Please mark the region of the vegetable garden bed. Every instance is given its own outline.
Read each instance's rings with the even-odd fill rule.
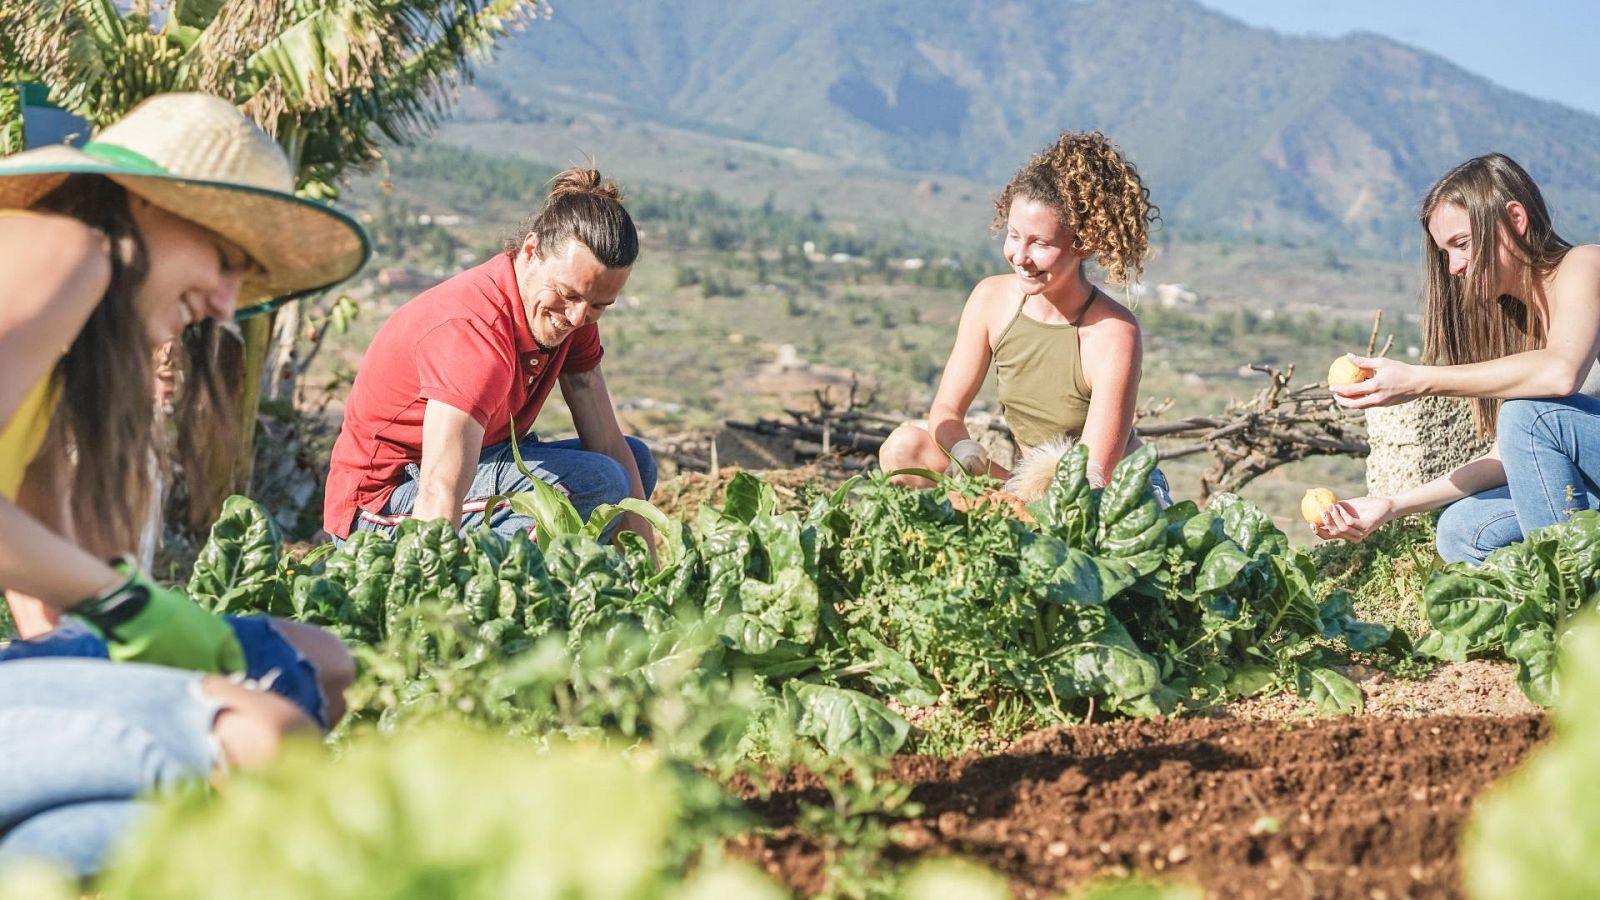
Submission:
[[[893,759],[892,778],[914,786],[910,799],[924,809],[896,829],[898,858],[962,855],[1004,874],[1018,898],[1050,897],[1100,876],[1129,873],[1200,884],[1208,895],[1247,898],[1459,897],[1458,836],[1478,792],[1519,763],[1549,732],[1542,714],[1509,717],[1335,718],[1294,723],[1226,720],[1150,720],[1050,729],[1034,733],[1000,754],[952,759],[904,755]],[[741,839],[733,849],[804,897],[827,889],[828,855],[791,825],[800,804],[824,802],[823,791],[803,777],[778,786],[763,800],[747,789],[753,808],[776,829],[768,839]]]
[[[987,484],[958,478],[935,491],[902,491],[877,475],[836,486],[774,484],[745,474],[682,492],[675,516],[630,500],[623,506],[649,519],[661,541],[652,553],[635,534],[597,541],[614,507],[584,520],[542,481],[509,502],[538,522],[538,542],[408,520],[394,537],[364,532],[343,545],[287,554],[270,516],[247,497],[230,499],[195,565],[188,592],[216,611],[260,611],[325,625],[351,643],[362,666],[340,741],[372,748],[368,762],[307,762],[306,797],[336,783],[387,797],[417,767],[399,762],[409,733],[436,727],[521,740],[493,752],[561,757],[563,743],[598,746],[661,782],[662,841],[639,876],[665,888],[713,872],[726,847],[804,897],[950,897],[946,872],[918,893],[916,862],[961,855],[998,872],[1019,897],[1049,897],[1116,874],[1195,883],[1210,895],[1248,897],[1417,897],[1461,894],[1457,841],[1475,797],[1526,757],[1549,730],[1536,705],[1557,697],[1554,660],[1573,616],[1600,597],[1600,514],[1585,513],[1494,556],[1483,569],[1437,568],[1400,542],[1429,631],[1421,636],[1388,616],[1362,622],[1354,604],[1399,569],[1369,561],[1332,580],[1261,511],[1233,495],[1161,509],[1147,487],[1155,453],[1148,448],[1126,459],[1103,490],[1088,484],[1084,452],[1065,457],[1044,497],[1023,510],[981,501]],[[176,811],[152,847],[204,831],[204,815],[234,815],[225,798]],[[482,801],[472,772],[426,765],[442,795]],[[451,860],[461,873],[518,879],[503,852]],[[518,794],[489,832],[520,833],[543,800]],[[1548,779],[1570,779],[1581,760],[1570,751],[1546,766]],[[308,884],[323,876],[314,868],[284,873]],[[1519,817],[1515,796],[1493,828]],[[328,839],[360,838],[336,822]]]

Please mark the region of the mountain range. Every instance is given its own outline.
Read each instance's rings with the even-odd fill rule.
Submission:
[[[1012,171],[1064,129],[1105,131],[1140,168],[1168,227],[1183,235],[1243,236],[1356,247],[1384,255],[1410,255],[1421,240],[1414,207],[1433,180],[1458,161],[1495,149],[1522,161],[1545,190],[1562,232],[1574,241],[1600,240],[1600,117],[1506,90],[1441,58],[1374,34],[1357,33],[1336,39],[1288,36],[1250,26],[1187,0],[822,0],[793,4],[706,0],[638,4],[611,0],[554,0],[553,13],[506,42],[476,76],[480,92],[495,102],[475,105],[476,115],[514,117],[532,110],[591,108],[621,117],[826,154],[847,163],[985,179],[998,188]]]

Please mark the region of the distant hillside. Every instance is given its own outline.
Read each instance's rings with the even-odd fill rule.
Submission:
[[[1508,91],[1427,53],[1367,33],[1336,40],[1290,37],[1251,27],[1185,0],[996,0],[816,0],[795,4],[708,0],[637,4],[614,0],[554,0],[554,16],[508,43],[478,77],[482,95],[467,114],[510,118],[582,105],[634,118],[825,153],[853,162],[999,181],[1061,129],[1103,129],[1141,166],[1171,229],[1189,235],[1246,234],[1355,245],[1379,252],[1411,254],[1419,239],[1410,217],[1422,191],[1447,167],[1471,155],[1497,148],[1522,160],[1549,192],[1563,231],[1576,240],[1600,239],[1600,118]]]

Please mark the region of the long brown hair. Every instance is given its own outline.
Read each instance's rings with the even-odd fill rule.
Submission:
[[[1055,208],[1063,225],[1073,233],[1076,250],[1095,256],[1112,283],[1123,283],[1140,273],[1149,248],[1149,226],[1160,219],[1159,209],[1150,202],[1150,193],[1136,170],[1102,133],[1063,132],[1056,142],[1031,158],[996,197],[992,231],[1004,229],[1014,198],[1021,196]]]
[[[614,181],[605,178],[593,167],[573,166],[552,178],[548,194],[539,212],[528,220],[516,236],[505,240],[505,253],[514,257],[530,233],[540,235],[539,254],[542,258],[571,239],[577,239],[608,269],[626,268],[634,263],[640,251],[638,234],[633,220],[622,204],[622,191]]]
[[[154,371],[148,333],[134,300],[148,273],[148,250],[130,211],[128,193],[112,180],[96,175],[74,175],[34,205],[35,209],[73,216],[109,238],[111,275],[104,294],[57,365],[54,375],[62,395],[52,423],[52,446],[71,460],[72,473],[69,503],[75,533],[83,546],[103,555],[136,550],[141,529],[152,503],[151,459],[169,460],[156,418]],[[176,424],[183,459],[192,459],[202,446],[216,446],[215,435],[205,440],[193,433],[191,411],[207,403],[225,411],[227,405],[213,372],[217,329],[210,322],[188,330],[183,341],[180,411]]]
[[[1541,191],[1525,170],[1507,155],[1493,153],[1467,160],[1450,170],[1428,191],[1420,210],[1426,272],[1423,304],[1424,364],[1451,365],[1481,362],[1545,346],[1545,310],[1529,306],[1540,303],[1540,283],[1561,261],[1572,245],[1556,233]],[[1446,203],[1465,209],[1469,221],[1472,255],[1465,278],[1450,275],[1447,252],[1435,244],[1428,229],[1433,214]],[[1518,294],[1526,300],[1496,291],[1501,276],[1496,250],[1501,236],[1509,241],[1515,255],[1523,264]],[[1478,435],[1492,438],[1501,401],[1491,398],[1470,399]],[[1510,218],[1506,205],[1516,200],[1527,212],[1527,230],[1519,235]]]

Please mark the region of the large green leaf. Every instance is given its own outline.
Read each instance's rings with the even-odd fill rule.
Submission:
[[[1087,476],[1088,447],[1080,443],[1061,456],[1044,497],[1029,506],[1030,511],[1041,525],[1059,533],[1062,538],[1074,546],[1084,546],[1094,534],[1097,508],[1093,500],[1093,492]]]
[[[780,643],[786,641],[807,646],[817,639],[820,600],[816,585],[801,569],[787,568],[780,572],[774,581],[768,582],[747,578],[740,586],[738,595],[739,609],[721,621],[720,632],[730,640],[731,648],[755,657],[776,650]]]
[[[1505,654],[1518,663],[1517,680],[1525,695],[1538,704],[1548,706],[1556,702],[1558,694],[1556,675],[1557,665],[1557,648],[1556,627],[1554,621],[1538,601],[1530,599],[1521,604],[1507,617],[1505,635]]]
[[[1426,645],[1437,652],[1451,654],[1443,658],[1460,660],[1467,653],[1489,648],[1503,637],[1505,619],[1517,602],[1508,594],[1493,573],[1474,570],[1464,566],[1449,566],[1431,579],[1424,587],[1423,608],[1427,620],[1441,634],[1441,643]]]
[[[723,514],[749,525],[759,516],[769,516],[775,513],[777,504],[776,492],[771,485],[747,472],[741,471],[734,474],[726,489]]]
[[[855,691],[805,682],[791,681],[784,686],[784,696],[794,723],[796,733],[816,739],[828,753],[841,756],[882,757],[892,755],[902,747],[909,732],[909,723],[901,716],[867,695]]]
[[[1093,635],[1064,647],[1044,662],[1051,672],[1055,692],[1062,697],[1104,696],[1116,706],[1127,706],[1157,690],[1161,685],[1159,664],[1139,648],[1119,621],[1107,614],[1103,625]]]
[[[1298,673],[1297,687],[1300,696],[1313,702],[1322,714],[1353,714],[1361,712],[1364,707],[1363,695],[1358,685],[1346,676],[1328,667],[1304,666]]]
[[[261,612],[288,616],[291,612],[288,588],[279,577],[279,551],[281,535],[275,521],[258,503],[245,496],[233,495],[224,502],[221,512],[197,558],[188,586],[189,594],[216,612]]]
[[[1100,606],[1104,601],[1099,569],[1094,558],[1047,534],[1034,535],[1023,546],[1020,558],[1019,575],[1027,589],[1051,603],[1074,606]]]

